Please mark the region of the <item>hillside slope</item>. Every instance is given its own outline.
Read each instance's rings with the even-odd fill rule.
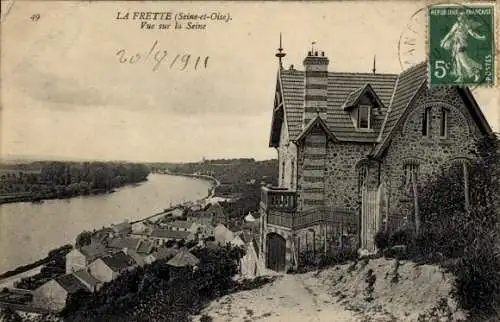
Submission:
[[[261,288],[228,295],[210,304],[203,312],[217,322],[234,321],[248,322],[253,321],[296,321],[300,322],[311,321],[376,321],[380,322],[399,321],[419,321],[419,316],[426,314],[428,318],[420,321],[459,321],[464,318],[463,312],[455,309],[455,304],[449,298],[453,280],[451,275],[432,265],[417,265],[411,262],[400,261],[398,266],[394,260],[377,259],[368,261],[336,266],[324,270],[294,275],[282,275],[276,281]],[[366,276],[369,270],[372,270],[375,280],[370,298]],[[429,319],[429,313],[436,307],[440,308],[436,319]],[[201,316],[196,316],[193,321],[199,321]]]

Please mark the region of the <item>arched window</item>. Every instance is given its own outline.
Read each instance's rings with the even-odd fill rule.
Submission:
[[[431,107],[427,107],[424,111],[422,121],[422,136],[430,136],[430,131],[431,119]]]
[[[441,109],[440,128],[440,137],[445,138],[447,137],[448,127],[448,114],[449,112],[447,108],[443,107]]]

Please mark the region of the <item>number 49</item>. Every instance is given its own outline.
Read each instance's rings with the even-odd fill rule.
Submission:
[[[440,79],[444,78],[446,76],[447,72],[448,64],[444,63],[446,62],[442,60],[437,60],[436,62],[435,60],[434,72],[434,76]]]

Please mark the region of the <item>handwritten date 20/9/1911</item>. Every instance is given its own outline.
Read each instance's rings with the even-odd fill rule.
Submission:
[[[160,50],[156,49],[158,42],[156,39],[149,51],[145,52],[133,52],[131,53],[124,49],[120,49],[115,53],[118,58],[118,62],[122,64],[152,64],[152,71],[157,71],[162,64],[168,64],[168,69],[177,68],[182,71],[190,69],[197,70],[206,69],[209,61],[209,56],[194,56],[190,54],[170,54],[165,50]]]

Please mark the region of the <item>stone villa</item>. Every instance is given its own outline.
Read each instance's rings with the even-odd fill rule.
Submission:
[[[470,90],[464,87],[431,88],[427,86],[427,67],[425,62],[397,74],[361,73],[337,73],[323,51],[309,51],[303,62],[304,71],[283,67],[281,59],[286,55],[281,47],[276,55],[279,59],[269,145],[277,150],[279,162],[279,187],[262,187],[260,253],[267,267],[280,271],[296,266],[299,256],[305,251],[316,252],[348,247],[373,252],[375,248],[373,238],[378,230],[394,230],[404,226],[419,227],[412,210],[418,202],[415,192],[418,181],[433,174],[440,166],[457,163],[463,167],[466,204],[467,200],[467,165],[475,139],[493,133]]]

